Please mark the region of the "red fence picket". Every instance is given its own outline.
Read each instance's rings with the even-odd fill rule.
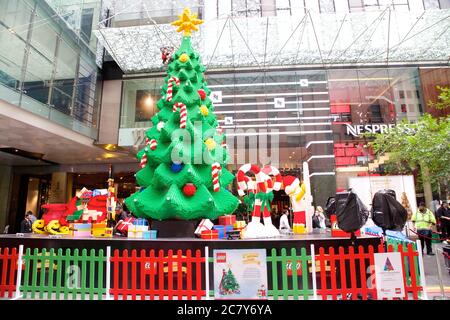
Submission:
[[[12,298],[16,289],[16,279],[18,256],[16,247],[11,250],[8,248],[0,248],[0,270],[1,274],[0,283],[0,298]]]
[[[148,299],[152,300],[157,299],[186,299],[190,300],[194,298],[199,299],[206,296],[204,281],[204,273],[205,257],[201,257],[201,250],[196,250],[193,257],[191,250],[186,250],[185,254],[179,249],[174,256],[173,250],[168,250],[166,255],[163,250],[159,250],[157,255],[153,249],[148,252],[145,250],[141,250],[138,256],[136,249],[131,251],[130,257],[127,250],[120,251],[115,249],[111,258],[113,279],[110,292],[115,300],[120,299],[125,300],[129,298],[133,300],[139,299],[143,300]],[[122,280],[120,284],[119,278],[119,274]]]
[[[315,257],[318,264],[318,278],[319,280],[317,293],[322,299],[326,300],[330,298],[334,300],[360,299],[364,300],[373,299],[377,299],[374,263],[374,250],[373,246],[369,246],[366,251],[363,246],[359,246],[356,253],[354,247],[348,247],[347,253],[343,247],[339,247],[337,254],[334,248],[329,248],[327,253],[325,248],[320,248],[318,253]],[[423,287],[420,284],[418,253],[414,248],[412,244],[409,243],[406,251],[400,243],[395,251],[401,253],[402,260],[405,295],[403,299],[411,299],[415,300],[419,299],[419,293],[423,291]],[[380,253],[386,252],[384,246],[380,245],[377,252]],[[392,245],[388,245],[388,252],[394,252]]]

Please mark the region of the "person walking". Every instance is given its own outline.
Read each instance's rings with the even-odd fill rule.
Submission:
[[[419,236],[422,248],[422,253],[424,249],[424,243],[426,244],[427,254],[430,255],[435,255],[432,251],[432,226],[436,224],[436,220],[434,215],[431,210],[427,209],[424,202],[420,202],[417,212],[413,214],[411,221],[413,222]]]
[[[23,233],[31,233],[32,231],[32,225],[30,217],[30,213],[28,211],[25,215],[24,219],[21,223],[20,228],[20,232]]]
[[[447,202],[443,200],[443,202],[436,212],[436,217],[438,220],[440,224],[441,237],[447,239],[445,244],[449,244],[450,241],[448,240],[450,236],[450,209]]]

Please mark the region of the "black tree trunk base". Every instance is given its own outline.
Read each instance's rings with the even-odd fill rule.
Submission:
[[[199,221],[195,220],[162,220],[164,221],[153,220],[151,224],[151,230],[157,230],[157,238],[194,238],[195,236],[194,232]]]

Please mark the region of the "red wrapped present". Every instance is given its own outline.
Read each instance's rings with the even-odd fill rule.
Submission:
[[[219,234],[218,230],[206,230],[201,232],[201,238],[204,239],[217,239],[219,238]]]
[[[219,225],[233,225],[236,221],[236,216],[234,215],[225,215],[220,217],[219,218]]]
[[[134,217],[129,217],[124,220],[121,220],[118,222],[117,229],[118,230],[121,232],[127,232],[130,225],[133,225],[133,223],[135,219]]]

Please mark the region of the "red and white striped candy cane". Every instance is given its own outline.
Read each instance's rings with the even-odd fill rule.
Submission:
[[[222,135],[223,131],[223,129],[219,126],[217,126],[216,131],[219,135]]]
[[[184,129],[185,127],[186,129],[187,115],[186,105],[180,102],[173,104],[173,112],[176,112],[179,107],[180,111],[180,128]]]
[[[214,192],[219,192],[220,188],[219,179],[219,172],[221,169],[221,165],[217,162],[216,162],[212,164],[212,176],[213,188]]]
[[[147,162],[147,156],[144,152],[144,154],[141,159],[140,164],[140,168],[144,168]]]
[[[167,93],[166,94],[166,101],[170,102],[172,100],[173,88],[173,82],[175,82],[178,87],[180,84],[180,80],[176,77],[172,76],[168,81]]]
[[[273,185],[273,190],[277,191],[281,189],[282,183],[282,176],[277,168],[274,167],[270,165],[267,165],[263,167],[262,172],[269,176],[275,176],[275,182],[274,184],[271,180],[271,184]]]
[[[240,167],[237,173],[238,193],[240,196],[244,196],[245,192],[244,191],[248,189],[248,186],[246,180],[246,175],[248,172],[252,172],[255,174],[257,183],[259,187],[264,185],[264,190],[265,192],[265,187],[264,180],[261,175],[265,175],[264,174],[260,172],[260,170],[259,166],[251,164],[244,164],[244,165]]]
[[[145,140],[145,144],[146,146],[150,144],[150,139],[146,137]]]
[[[150,148],[151,150],[155,150],[157,146],[157,141],[155,139],[151,139],[150,142]]]

